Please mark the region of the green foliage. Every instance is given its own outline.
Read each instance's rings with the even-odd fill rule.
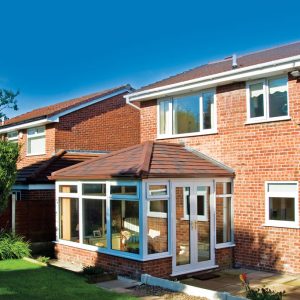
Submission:
[[[39,256],[37,259],[37,261],[43,263],[48,264],[48,263],[50,259],[50,257],[43,256]]]
[[[14,259],[26,257],[24,256],[30,256],[29,242],[25,241],[24,241],[23,237],[9,233],[2,232],[1,234],[0,232],[0,260]]]
[[[104,273],[104,271],[101,267],[95,266],[87,266],[83,268],[83,274],[86,275],[100,275]]]
[[[246,288],[246,296],[248,299],[255,300],[282,300],[283,297],[285,293],[285,291],[281,291],[279,292],[272,290],[268,288],[262,288],[254,289],[249,287],[248,291]]]
[[[17,144],[4,140],[0,140],[0,213],[7,207],[7,203],[10,192],[13,185],[15,181],[17,172],[17,168],[16,164],[18,160],[19,154],[19,148]]]
[[[5,119],[6,117],[4,110],[9,109],[18,110],[17,101],[16,97],[19,95],[19,91],[15,93],[9,90],[4,89],[0,89],[0,119],[4,117]]]

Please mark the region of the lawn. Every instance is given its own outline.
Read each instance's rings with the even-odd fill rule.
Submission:
[[[86,299],[91,300],[97,299],[100,300],[132,300],[137,298],[126,295],[113,293],[97,288],[95,285],[87,284],[82,276],[52,267],[44,267],[21,259],[19,260],[10,260],[0,261],[0,299],[15,300],[34,300],[38,299],[53,300],[57,300],[61,299],[66,300],[82,300]]]

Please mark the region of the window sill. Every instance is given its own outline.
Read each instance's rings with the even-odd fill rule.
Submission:
[[[237,246],[233,243],[225,243],[221,244],[217,244],[215,245],[215,249],[221,249],[234,247]]]
[[[286,117],[275,118],[271,119],[257,120],[248,120],[243,124],[248,125],[264,123],[278,122],[283,121],[287,121],[291,120],[291,117],[290,116],[286,116]]]
[[[35,153],[33,154],[26,154],[26,157],[37,156],[47,155],[45,154],[47,153]]]
[[[292,225],[286,224],[278,224],[266,223],[261,225],[263,226],[261,227],[273,227],[280,228],[295,229],[300,229],[300,226],[299,225],[291,224]]]
[[[183,134],[169,135],[158,135],[156,139],[158,140],[169,139],[175,138],[188,137],[200,136],[207,135],[211,135],[218,134],[218,131],[216,130],[211,130],[209,131],[204,132],[188,133]]]

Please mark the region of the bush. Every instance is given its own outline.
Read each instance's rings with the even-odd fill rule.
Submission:
[[[39,256],[36,260],[39,262],[47,264],[49,263],[50,257],[43,256]]]
[[[94,266],[87,266],[83,268],[83,274],[86,275],[99,275],[104,274],[104,270],[100,267]]]
[[[30,252],[29,243],[30,242],[24,241],[23,237],[10,233],[6,233],[2,232],[1,234],[0,232],[0,260],[12,259],[16,259],[25,257],[26,256],[30,256]]]
[[[255,300],[282,300],[283,297],[286,291],[282,291],[278,292],[265,287],[255,289],[251,288],[246,274],[244,273],[240,275],[240,279],[246,291],[246,296],[248,299]]]

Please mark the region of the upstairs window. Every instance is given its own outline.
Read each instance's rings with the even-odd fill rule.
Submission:
[[[247,93],[248,101],[247,105],[248,109],[248,121],[253,122],[277,120],[283,119],[288,117],[288,81],[286,76],[269,79],[265,79],[253,82],[247,83]]]
[[[18,142],[18,131],[11,131],[13,132],[8,132],[7,135],[7,140],[11,142],[16,143]]]
[[[209,91],[200,93],[174,97],[170,99],[160,100],[158,105],[159,113],[158,121],[159,123],[159,136],[162,137],[194,133],[208,133],[216,129],[215,119],[215,93],[212,91]]]
[[[43,126],[41,127],[31,128],[27,130],[27,154],[30,155],[36,155],[45,154],[45,146],[46,142],[45,137],[45,127]]]

